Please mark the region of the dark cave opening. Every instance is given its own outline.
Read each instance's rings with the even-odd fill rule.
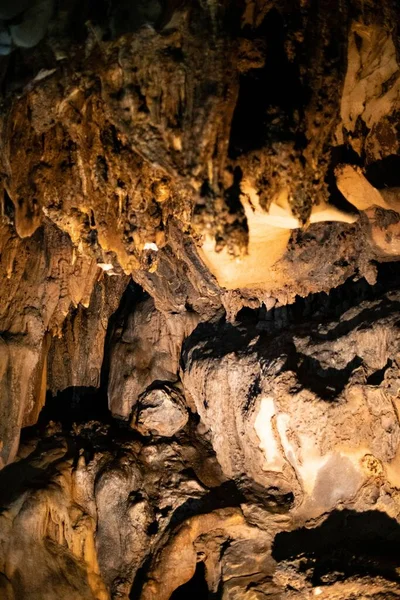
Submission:
[[[264,146],[267,140],[271,142],[279,142],[298,139],[301,144],[304,136],[298,129],[294,134],[295,116],[296,109],[301,112],[305,99],[304,91],[300,79],[297,63],[289,61],[285,49],[286,26],[285,21],[280,12],[274,8],[269,11],[260,27],[253,35],[264,38],[266,42],[266,52],[265,67],[252,69],[240,77],[239,95],[233,117],[229,145],[229,157],[234,158]]]
[[[74,423],[84,423],[90,420],[98,420],[104,422],[108,422],[110,418],[107,403],[107,398],[102,388],[78,386],[76,387],[70,387],[53,396],[50,392],[47,393],[46,402],[41,412],[37,423],[37,427],[44,427],[51,421],[60,422],[65,429],[69,430]]]
[[[73,423],[84,423],[90,420],[97,420],[107,423],[113,421],[108,406],[108,385],[110,365],[110,350],[114,337],[118,336],[123,327],[125,320],[135,305],[148,297],[141,287],[131,280],[128,284],[120,300],[118,308],[109,318],[104,343],[103,359],[100,374],[100,387],[71,386],[53,395],[49,390],[47,393],[46,402],[39,416],[37,427],[42,428],[50,421],[60,422],[65,430],[69,431]],[[74,319],[74,312],[71,312],[70,319]]]
[[[378,189],[388,187],[400,188],[400,155],[391,154],[380,160],[372,163],[366,167],[366,176],[372,185]]]
[[[400,527],[397,521],[386,514],[377,510],[371,510],[361,513],[348,509],[333,511],[319,526],[312,528],[305,527],[289,532],[283,532],[276,535],[273,545],[272,557],[279,562],[301,560],[308,579],[316,586],[345,580],[355,575],[375,575],[400,583],[398,572],[399,560]]]
[[[393,361],[389,358],[387,362],[382,368],[377,370],[373,373],[367,378],[367,384],[371,385],[378,386],[381,384],[384,379],[385,374],[387,370],[388,369],[393,366]]]
[[[177,588],[170,597],[170,600],[186,600],[189,598],[192,600],[210,600],[209,592],[205,577],[205,564],[201,561],[197,563],[195,572],[191,580]]]

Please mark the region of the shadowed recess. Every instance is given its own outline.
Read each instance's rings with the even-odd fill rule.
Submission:
[[[346,509],[333,511],[323,523],[317,527],[308,529],[304,527],[290,532],[284,532],[277,534],[274,540],[272,555],[277,562],[292,561],[301,558],[309,579],[313,585],[322,585],[330,573],[338,580],[344,580],[354,575],[379,575],[387,579],[400,582],[397,570],[400,564],[400,556],[398,550],[400,542],[400,526],[396,520],[379,511],[368,511],[361,513]]]
[[[205,578],[205,567],[203,562],[197,562],[196,570],[191,580],[177,588],[170,597],[170,600],[186,600],[189,598],[192,600],[209,600],[210,597],[208,591],[208,587]]]

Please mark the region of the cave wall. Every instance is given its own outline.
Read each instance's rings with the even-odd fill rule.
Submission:
[[[398,598],[400,594],[397,544],[399,533],[399,306],[400,210],[399,147],[400,83],[399,8],[396,2],[307,0],[100,2],[0,2],[0,595],[8,600],[95,599],[171,600],[191,596],[227,600],[273,598]]]

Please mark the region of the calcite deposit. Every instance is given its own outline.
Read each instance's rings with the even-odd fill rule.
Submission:
[[[400,600],[400,115],[400,8],[397,0],[220,0],[33,0],[0,1],[0,600]]]

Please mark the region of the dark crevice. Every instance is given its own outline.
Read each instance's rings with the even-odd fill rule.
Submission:
[[[114,125],[110,125],[104,129],[100,133],[100,139],[106,151],[110,151],[114,154],[121,154],[122,145],[118,137],[117,131]]]
[[[231,186],[225,190],[225,194],[224,195],[226,204],[230,215],[235,215],[235,219],[234,222],[225,225],[226,235],[229,236],[231,229],[241,229],[248,239],[248,226],[247,219],[243,205],[240,198],[241,192],[240,184],[242,180],[243,175],[240,167],[236,167],[233,172],[233,182]]]
[[[103,179],[104,183],[108,181],[108,165],[105,157],[101,155],[97,156],[96,165],[96,173],[99,178]]]
[[[92,228],[96,227],[96,225],[94,213],[93,209],[90,209],[90,227]]]
[[[157,520],[151,522],[147,529],[147,534],[150,536],[156,535],[158,533],[159,529],[159,524]]]
[[[329,293],[322,292],[310,295],[304,298],[298,296],[293,304],[267,310],[264,306],[258,309],[244,308],[238,313],[235,324],[227,323],[224,318],[215,323],[201,323],[184,343],[182,350],[182,362],[183,368],[188,357],[188,353],[201,339],[203,343],[201,351],[195,350],[191,360],[208,357],[212,358],[221,357],[231,352],[238,352],[246,349],[251,340],[257,337],[259,340],[253,348],[262,354],[265,347],[273,345],[273,341],[281,338],[290,340],[296,330],[296,335],[313,335],[316,341],[333,341],[365,323],[369,323],[388,316],[400,310],[400,302],[385,296],[387,292],[400,290],[400,274],[399,263],[383,263],[377,265],[378,275],[376,284],[371,285],[363,278],[356,280],[350,278],[342,285],[332,289]],[[359,306],[363,302],[374,302],[348,320],[341,320],[341,316],[351,308]],[[323,324],[329,325],[332,320],[337,322],[330,328],[321,328]],[[222,340],[219,344],[214,343],[216,339]]]
[[[146,576],[150,568],[151,564],[151,555],[148,555],[144,561],[142,565],[137,571],[135,575],[133,583],[129,596],[129,600],[137,600],[140,596],[146,581]]]
[[[307,579],[315,586],[342,581],[354,576],[381,576],[389,580],[399,582],[398,568],[400,564],[398,549],[400,542],[400,527],[396,520],[379,511],[367,511],[361,514],[348,509],[340,511],[334,510],[322,524],[314,528],[301,528],[291,532],[283,532],[276,535],[273,546],[273,558],[278,562],[295,560],[301,558],[303,572],[307,574]]]
[[[363,361],[360,357],[356,356],[342,369],[337,369],[333,367],[324,368],[317,359],[295,351],[287,357],[288,358],[282,370],[282,371],[292,371],[296,373],[299,384],[305,388],[315,393],[320,398],[327,401],[333,401],[344,389],[354,371],[361,366]]]
[[[110,419],[107,405],[96,387],[75,386],[66,389],[53,396],[49,392],[46,398],[46,402],[40,414],[37,425],[39,429],[44,427],[51,421],[57,422],[61,423],[64,430],[69,431],[74,423],[84,423],[90,420],[98,420],[107,423]]]
[[[388,359],[388,360],[384,367],[378,370],[377,370],[368,377],[366,381],[368,385],[379,386],[383,381],[387,370],[392,367],[393,363],[392,359]]]
[[[366,176],[372,185],[378,189],[388,187],[400,187],[400,155],[389,155],[383,159],[375,162],[369,165],[366,170]]]
[[[241,410],[243,415],[246,415],[250,410],[253,404],[255,398],[258,397],[262,390],[261,385],[261,377],[259,373],[253,381],[248,391],[246,396],[246,400]]]
[[[65,431],[69,431],[74,423],[82,424],[91,420],[97,420],[104,423],[111,423],[113,419],[108,408],[108,398],[107,394],[110,364],[110,351],[113,337],[122,329],[126,318],[132,311],[135,305],[147,296],[138,285],[131,281],[122,295],[119,306],[109,319],[104,344],[103,359],[100,376],[100,388],[93,387],[75,386],[62,390],[54,396],[48,391],[45,405],[40,413],[37,425],[38,429],[43,429],[51,421],[60,422]],[[73,319],[73,311],[68,318]]]
[[[130,281],[120,301],[118,308],[110,318],[108,322],[107,332],[105,337],[103,361],[101,370],[100,385],[100,394],[107,403],[107,394],[109,377],[110,363],[110,351],[113,339],[123,331],[127,318],[133,311],[135,306],[147,298],[148,294],[138,285],[134,282]]]
[[[239,95],[232,122],[229,149],[229,156],[234,159],[243,154],[264,146],[267,141],[278,142],[297,139],[294,131],[296,110],[301,113],[305,98],[298,70],[298,65],[294,62],[289,61],[285,49],[285,22],[283,16],[275,9],[271,9],[255,34],[266,39],[266,58],[264,67],[251,70],[241,76],[239,86]]]
[[[170,597],[170,600],[192,600],[209,600],[210,597],[205,577],[205,564],[201,561],[197,563],[195,572],[191,580],[177,588]]]
[[[205,198],[212,198],[213,196],[213,191],[210,183],[208,179],[207,179],[203,181],[203,182],[200,189],[200,197]]]
[[[240,200],[241,191],[240,184],[243,175],[240,167],[236,167],[233,172],[233,182],[232,186],[227,189],[225,193],[225,199],[229,209],[230,214],[234,214],[241,213],[244,215],[244,211],[243,206]]]
[[[15,215],[15,208],[13,203],[9,195],[6,190],[4,190],[3,203],[3,211],[4,215],[8,218],[11,223],[14,223]]]

